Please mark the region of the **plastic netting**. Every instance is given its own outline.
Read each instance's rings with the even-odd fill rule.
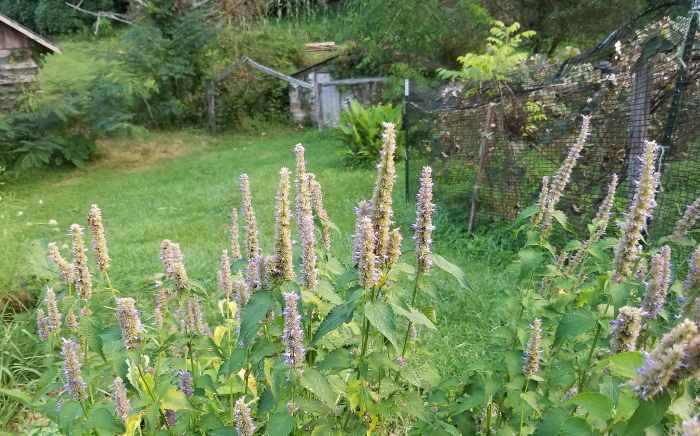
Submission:
[[[696,122],[700,101],[700,35],[690,35],[688,18],[672,19],[662,18],[632,34],[627,40],[618,42],[603,61],[580,62],[561,70],[560,65],[525,65],[518,89],[508,88],[467,97],[459,86],[446,86],[439,89],[412,89],[406,100],[405,125],[408,143],[406,180],[411,196],[415,191],[420,167],[428,163],[434,168],[436,196],[444,212],[466,228],[505,219],[513,220],[525,208],[537,201],[543,176],[550,176],[558,169],[578,135],[583,114],[591,114],[591,133],[559,206],[575,225],[582,226],[594,215],[613,173],[621,178],[616,207],[623,209],[632,190],[643,139],[656,140],[662,147],[659,163],[662,178],[652,230],[656,232],[666,231],[684,210],[686,205],[700,196],[700,125]]]

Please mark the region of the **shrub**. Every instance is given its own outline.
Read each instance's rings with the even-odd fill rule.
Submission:
[[[393,123],[400,129],[402,117],[401,107],[389,105],[379,105],[364,107],[356,101],[352,101],[348,108],[341,113],[339,126],[336,131],[338,135],[346,145],[343,155],[346,161],[351,165],[367,165],[377,160],[383,143],[382,135],[383,123],[388,122]],[[400,134],[397,143],[399,150],[402,142]]]
[[[58,244],[49,244],[49,256],[59,273],[60,283],[46,290],[37,318],[37,329],[50,360],[46,376],[39,383],[38,401],[27,400],[70,434],[117,433],[161,434],[166,432],[252,435],[255,428],[277,436],[295,433],[386,433],[407,428],[411,421],[430,417],[420,393],[437,382],[434,370],[412,357],[420,343],[412,334],[413,327],[435,328],[420,308],[417,297],[427,289],[432,266],[444,268],[462,280],[461,271],[431,251],[433,203],[430,168],[424,169],[415,225],[416,252],[402,257],[401,230],[391,228],[391,203],[394,179],[395,130],[389,124],[371,209],[364,201],[358,209],[352,266],[346,267],[330,255],[332,224],[324,210],[320,185],[306,169],[303,146],[297,145],[296,200],[290,197],[290,171],[282,168],[276,202],[276,229],[272,255],[263,257],[247,174],[240,177],[244,243],[240,244],[236,212],[219,264],[218,289],[209,280],[200,282],[188,277],[183,250],[177,243],[165,240],[160,247],[164,270],[152,290],[133,293],[135,299],[114,288],[110,279],[110,259],[102,214],[97,206],[91,207],[87,221],[92,235],[97,275],[92,275],[81,225],[71,225],[73,263],[63,259]],[[300,257],[294,263],[291,212],[296,211]],[[415,257],[415,266],[405,261]]]

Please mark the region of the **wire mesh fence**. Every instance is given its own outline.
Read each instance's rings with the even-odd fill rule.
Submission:
[[[414,192],[420,167],[425,164],[433,165],[436,181],[436,194],[443,211],[467,229],[499,220],[512,220],[525,208],[537,202],[543,175],[551,175],[558,169],[578,135],[583,115],[591,115],[591,134],[572,173],[571,180],[560,205],[575,225],[584,226],[594,214],[613,173],[619,175],[621,187],[617,207],[622,209],[632,191],[644,139],[655,140],[662,146],[658,164],[662,174],[652,232],[664,232],[681,215],[687,205],[700,195],[700,126],[697,122],[700,106],[700,45],[696,36],[697,22],[687,17],[678,19],[658,18],[613,45],[610,41],[606,60],[595,62],[592,56],[564,69],[558,65],[534,62],[525,66],[514,80],[519,86],[488,90],[469,97],[456,85],[432,89],[412,89],[406,100],[405,124],[408,145],[406,183]]]

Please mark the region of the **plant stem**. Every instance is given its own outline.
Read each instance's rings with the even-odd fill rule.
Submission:
[[[582,366],[580,376],[579,374],[578,392],[581,392],[586,378],[586,374],[589,368],[591,360],[602,330],[600,322],[596,321],[596,328],[592,345],[587,356],[586,363]]]
[[[524,399],[521,398],[521,408],[520,419],[519,436],[522,436],[523,433],[525,413],[525,403]],[[526,381],[522,394],[524,395],[528,392],[529,382],[529,377]]]
[[[421,273],[420,269],[418,269],[415,280],[414,285],[411,302],[410,309],[412,309],[415,304],[415,301],[417,296],[417,292],[419,288],[419,284],[421,277]],[[401,357],[405,357],[409,337],[412,325],[412,321],[409,320],[408,324],[403,343]]]

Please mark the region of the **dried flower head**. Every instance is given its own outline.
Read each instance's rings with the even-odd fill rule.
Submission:
[[[331,222],[329,216],[324,206],[323,195],[322,189],[320,184],[316,179],[314,174],[309,174],[309,188],[311,195],[313,208],[321,224],[321,231],[323,244],[324,248],[327,252],[331,250],[331,236],[330,238]]]
[[[238,210],[234,207],[231,211],[230,236],[231,256],[232,260],[239,260],[242,258],[239,240]]]
[[[79,328],[79,322],[73,310],[69,310],[66,316],[66,324],[68,328],[76,332]]]
[[[86,300],[90,299],[92,295],[92,278],[88,266],[88,262],[83,239],[83,230],[81,226],[77,224],[72,224],[70,230],[71,230],[73,257],[73,277],[75,286],[79,296]]]
[[[230,300],[232,296],[233,288],[232,278],[231,273],[230,260],[228,254],[228,250],[224,249],[220,258],[220,267],[218,272],[218,276],[219,288],[223,291],[225,299]]]
[[[285,292],[283,295],[285,301],[284,316],[284,325],[283,340],[285,347],[284,359],[285,363],[291,367],[297,367],[303,364],[305,353],[303,342],[304,337],[301,325],[301,318],[297,304],[298,296],[295,292]]]
[[[68,287],[73,283],[73,272],[74,266],[67,261],[63,258],[57,245],[53,242],[48,244],[48,258],[51,262],[55,264],[59,271],[61,279],[65,282]]]
[[[642,303],[642,308],[644,316],[648,318],[655,318],[664,306],[666,301],[667,294],[671,283],[671,249],[666,245],[656,254],[652,258],[650,271],[651,276],[647,284],[645,297]]]
[[[92,234],[92,246],[96,256],[97,265],[102,273],[107,272],[109,269],[111,261],[108,252],[106,236],[100,208],[95,204],[93,204],[90,209],[87,220]]]
[[[424,274],[430,271],[432,264],[432,233],[434,229],[432,218],[434,207],[432,202],[433,196],[432,190],[433,186],[432,177],[432,171],[430,167],[424,167],[421,174],[419,190],[417,194],[416,215],[416,222],[413,226],[414,232],[414,238],[416,246],[416,256],[419,273]]]
[[[675,240],[682,240],[686,236],[688,231],[692,229],[700,215],[700,196],[692,203],[688,205],[682,218],[677,222],[673,232],[671,238]]]
[[[259,256],[260,252],[259,237],[257,223],[252,203],[252,195],[251,195],[249,178],[247,174],[240,174],[240,188],[242,204],[242,211],[245,222],[246,250],[246,255],[248,259]]]
[[[37,329],[37,333],[40,339],[44,341],[48,339],[50,333],[48,323],[48,319],[43,310],[43,309],[39,308],[36,313]]]
[[[389,242],[389,234],[393,218],[393,202],[392,198],[396,175],[395,165],[396,139],[396,128],[394,124],[390,123],[384,123],[383,142],[383,146],[381,150],[377,170],[376,182],[372,199],[373,211],[373,217],[372,218],[376,240],[375,253],[382,264],[384,263],[388,254]]]
[[[121,418],[122,422],[126,422],[130,410],[130,406],[127,394],[126,388],[123,381],[120,377],[116,377],[113,382],[112,393],[112,400],[118,417]]]
[[[358,261],[359,285],[366,289],[369,289],[376,285],[379,277],[377,266],[375,244],[375,236],[371,219],[368,217],[362,217],[360,227],[360,232],[358,236],[359,242],[360,255]]]
[[[541,353],[542,325],[540,319],[535,319],[532,323],[530,337],[525,351],[523,355],[523,373],[526,377],[530,377],[538,373],[540,367]]]
[[[289,192],[290,177],[288,168],[282,168],[280,171],[280,177],[276,200],[275,223],[275,237],[273,250],[275,263],[274,268],[274,277],[289,281],[294,279],[291,225],[291,218]]]
[[[356,219],[355,224],[355,231],[353,237],[353,241],[352,258],[353,264],[357,265],[359,261],[362,251],[362,247],[363,241],[360,236],[361,230],[362,218],[372,216],[372,207],[371,202],[365,200],[361,200],[355,210]]]
[[[615,250],[615,255],[613,281],[620,282],[632,273],[632,269],[639,257],[642,234],[647,226],[647,221],[650,217],[653,209],[656,205],[655,198],[659,177],[655,169],[655,163],[658,146],[654,141],[646,141],[643,155],[640,158],[643,164],[641,174],[637,184],[637,188],[622,228],[623,233]]]
[[[49,332],[55,332],[60,330],[62,323],[62,316],[58,308],[56,297],[54,292],[52,288],[48,287],[46,291],[45,300],[44,299],[47,309],[47,319]]]
[[[251,416],[251,409],[246,405],[244,397],[240,397],[235,404],[234,415],[236,427],[239,436],[252,436],[255,432],[256,427]]]
[[[80,401],[86,400],[88,396],[87,385],[84,380],[81,373],[81,364],[79,360],[79,346],[75,340],[62,338],[62,355],[64,360],[63,367],[63,374],[65,382],[64,388],[75,400]]]
[[[178,378],[179,388],[187,397],[191,397],[194,393],[194,387],[192,374],[186,370],[179,370],[177,373]]]
[[[122,333],[122,339],[127,350],[137,349],[141,344],[143,329],[138,311],[136,308],[135,299],[128,297],[116,298],[116,310]]]
[[[590,125],[591,115],[583,115],[581,128],[577,139],[570,149],[564,161],[552,180],[542,216],[541,229],[545,234],[551,230],[553,214],[562,196],[565,189],[569,182],[574,167],[581,156],[581,152],[590,134]]]
[[[626,306],[620,308],[618,316],[615,320],[611,321],[612,331],[611,343],[610,348],[613,353],[632,351],[636,351],[636,343],[641,329],[642,311],[638,308]]]

